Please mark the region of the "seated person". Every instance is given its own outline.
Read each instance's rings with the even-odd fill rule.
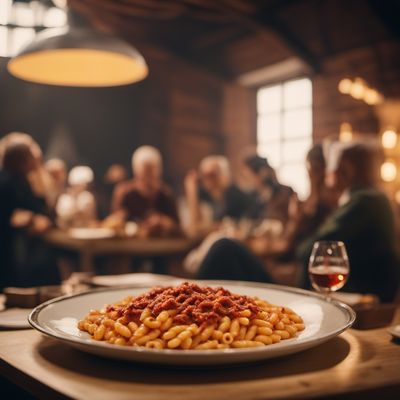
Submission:
[[[288,186],[283,185],[279,183],[274,170],[269,164],[266,158],[263,158],[257,155],[252,155],[244,158],[244,175],[247,182],[249,182],[253,189],[251,193],[251,202],[245,216],[252,219],[276,219],[285,224],[288,219],[288,212],[290,200],[294,194],[293,189]]]
[[[0,144],[0,157],[2,152],[9,144],[24,143],[29,147],[34,158],[35,166],[32,171],[28,175],[28,179],[33,192],[37,196],[45,199],[47,204],[51,211],[53,211],[57,198],[57,192],[51,176],[44,166],[42,151],[38,143],[28,134],[20,132],[11,132],[1,139]]]
[[[378,171],[374,150],[367,145],[359,144],[355,144],[340,150],[336,161],[329,166],[331,184],[341,192],[340,205],[314,234],[304,240],[297,249],[297,255],[303,263],[305,272],[314,241],[323,240],[339,240],[344,242],[348,253],[350,264],[350,272],[349,279],[345,286],[345,291],[351,291],[376,294],[383,301],[391,301],[395,296],[399,282],[399,268],[395,242],[395,236],[394,217],[389,200],[376,188]],[[304,272],[303,286],[309,285]]]
[[[310,284],[307,275],[307,267],[312,248],[315,241],[324,240],[340,240],[344,242],[348,252],[350,264],[350,274],[344,290],[368,294],[376,294],[383,301],[393,301],[399,285],[398,262],[395,244],[394,217],[390,204],[386,196],[376,188],[376,169],[372,150],[364,144],[354,144],[342,150],[335,165],[330,166],[333,172],[331,183],[342,193],[340,204],[314,234],[308,236],[297,248],[297,255],[303,264],[303,279],[301,283],[302,287],[309,288]],[[227,238],[215,243],[200,268],[198,276],[203,279],[213,279],[219,276],[218,270],[229,272],[229,264],[238,263],[237,253],[240,253],[241,278],[246,275],[249,269],[258,271],[263,266],[262,262],[238,243],[233,241],[226,245]],[[241,249],[234,252],[233,247]],[[229,279],[229,275],[225,275],[225,279]],[[229,251],[225,250],[229,245]]]
[[[58,226],[65,228],[70,227],[88,227],[96,221],[96,201],[88,186],[93,182],[94,176],[93,171],[88,166],[78,166],[73,168],[72,168],[68,176],[68,182],[69,186],[66,192],[59,197],[56,207],[57,219]]]
[[[109,215],[110,215],[111,209],[112,198],[114,190],[119,183],[125,182],[128,178],[128,172],[126,168],[121,164],[113,163],[106,171],[101,182],[97,187],[96,195],[97,201],[97,207],[100,218],[104,218]]]
[[[310,183],[310,194],[304,202],[300,202],[297,198],[297,196],[292,199],[289,209],[289,219],[284,232],[284,240],[286,240],[286,244],[282,251],[286,254],[286,258],[300,241],[305,237],[314,233],[333,211],[337,207],[338,197],[338,191],[334,188],[327,185],[325,181],[326,161],[323,152],[323,148],[321,144],[316,144],[308,151],[306,159],[306,166]]]
[[[108,219],[109,224],[111,220],[134,221],[139,222],[139,231],[144,236],[167,236],[179,233],[179,223],[177,209],[175,199],[171,190],[162,180],[162,160],[161,155],[156,148],[149,146],[140,146],[133,154],[132,159],[133,179],[129,181],[123,182],[117,185],[114,192],[112,205],[113,213]]]
[[[197,170],[189,171],[185,179],[185,194],[189,212],[189,230],[191,234],[196,235],[196,234],[209,231],[212,226],[212,222],[219,222],[225,217],[229,217],[237,220],[244,216],[249,202],[249,197],[239,188],[232,182],[230,172],[228,160],[223,156],[212,155],[205,158],[201,161],[198,172]],[[207,221],[206,212],[202,204],[206,203],[211,210],[211,217],[212,221]]]
[[[29,284],[33,282],[30,278],[40,273],[40,271],[18,270],[18,264],[15,255],[16,250],[15,245],[17,234],[16,228],[25,228],[32,233],[41,233],[50,227],[51,222],[46,215],[48,211],[45,199],[36,196],[33,192],[27,177],[36,167],[35,159],[28,144],[19,141],[15,142],[9,141],[2,149],[0,177],[0,256],[1,264],[0,279],[0,288],[12,285],[16,286],[22,283]],[[54,283],[55,279],[49,282],[53,272],[41,274],[44,283]],[[24,255],[18,254],[20,260]],[[28,255],[32,261],[32,254]]]

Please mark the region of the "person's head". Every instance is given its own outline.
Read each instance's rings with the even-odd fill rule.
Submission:
[[[4,151],[2,158],[2,168],[12,174],[26,176],[33,170],[34,170],[36,165],[34,156],[33,156],[31,148],[25,143],[19,142],[8,144]]]
[[[266,186],[274,186],[277,182],[276,174],[273,168],[269,164],[267,159],[254,154],[252,154],[244,158],[243,162],[244,166],[243,172],[246,180],[251,187],[258,189],[260,189]]]
[[[45,164],[45,168],[52,178],[54,182],[58,188],[64,188],[66,184],[67,178],[67,170],[65,162],[60,159],[55,158],[48,160]]]
[[[141,183],[147,186],[157,186],[161,180],[162,172],[162,158],[159,150],[154,147],[145,145],[140,147],[135,150],[132,156],[132,167],[134,178]]]
[[[30,148],[32,154],[37,163],[42,161],[42,152],[40,147],[38,143],[29,135],[25,133],[19,132],[11,132],[6,135],[0,140],[0,159],[4,156],[5,151],[9,146],[13,144],[22,143],[26,145]]]
[[[126,168],[123,165],[119,164],[112,164],[107,170],[105,174],[104,179],[105,183],[110,184],[116,184],[123,181],[127,179],[128,175]]]
[[[326,167],[326,161],[324,155],[323,148],[322,144],[316,144],[308,151],[306,159],[306,165],[309,176],[311,183],[319,184],[321,185],[324,183]]]
[[[71,188],[78,190],[83,190],[87,188],[94,180],[94,175],[93,171],[90,167],[86,166],[76,166],[69,171],[68,178],[68,183]]]
[[[355,143],[353,145],[343,148],[339,155],[337,164],[332,176],[333,178],[331,184],[341,191],[358,187],[372,187],[376,185],[377,181],[377,166],[376,153],[371,146],[360,143]]]
[[[222,190],[226,188],[230,184],[231,180],[231,176],[229,162],[227,158],[223,156],[219,155],[211,155],[202,159],[199,166],[200,177],[202,185],[204,189],[210,192]]]

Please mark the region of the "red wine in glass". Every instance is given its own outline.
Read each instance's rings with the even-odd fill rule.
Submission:
[[[331,292],[341,289],[346,283],[349,273],[349,261],[344,243],[339,241],[321,241],[314,244],[310,259],[308,271],[311,283],[315,290],[324,293],[328,297]]]

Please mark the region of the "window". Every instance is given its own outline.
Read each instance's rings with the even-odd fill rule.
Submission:
[[[280,182],[290,186],[298,193],[299,197],[304,199],[309,194],[309,183],[305,163],[305,157],[312,144],[312,88],[311,81],[307,78],[303,78],[285,82],[271,86],[267,86],[259,89],[257,95],[257,150],[259,155],[267,158],[272,167],[276,169],[277,175]]]
[[[21,2],[9,0],[0,0],[0,57],[10,57],[15,55],[23,47],[32,41],[36,33],[48,27],[60,27],[65,26],[67,19],[65,10],[50,5],[53,3],[48,2],[47,5],[43,2],[33,1],[35,0]]]

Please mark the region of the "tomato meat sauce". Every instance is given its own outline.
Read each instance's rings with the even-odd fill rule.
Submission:
[[[255,319],[260,309],[251,297],[234,294],[227,290],[221,287],[212,288],[210,287],[201,287],[194,283],[185,282],[176,287],[157,287],[145,294],[133,298],[129,304],[121,306],[108,306],[106,311],[117,311],[119,316],[125,316],[132,320],[138,321],[143,310],[147,308],[151,311],[152,316],[155,317],[163,311],[175,310],[176,314],[173,318],[173,323],[184,325],[194,323],[200,326],[206,324],[208,325],[217,323],[222,317],[227,316],[232,319],[239,317],[241,311],[248,310],[251,312],[249,319]]]

